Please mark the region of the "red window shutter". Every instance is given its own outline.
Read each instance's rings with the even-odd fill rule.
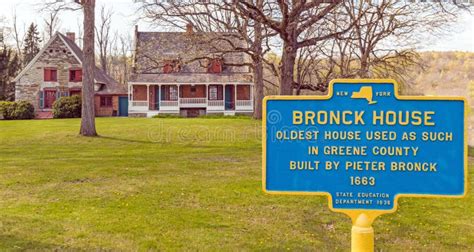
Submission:
[[[218,100],[222,100],[223,98],[223,87],[222,85],[218,85]]]
[[[83,81],[82,80],[82,70],[77,70],[76,73],[76,80],[79,82]]]
[[[44,81],[50,81],[51,79],[51,70],[49,69],[44,69]]]
[[[57,81],[57,70],[53,69],[51,71],[50,69],[51,77],[51,81]]]

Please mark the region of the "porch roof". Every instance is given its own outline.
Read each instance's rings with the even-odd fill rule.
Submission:
[[[136,83],[157,83],[155,84],[163,83],[170,84],[168,83],[185,84],[191,84],[214,83],[253,83],[253,79],[252,74],[246,73],[219,74],[203,73],[169,73],[167,74],[136,74],[131,76],[129,82]]]

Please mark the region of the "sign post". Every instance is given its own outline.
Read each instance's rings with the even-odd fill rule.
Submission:
[[[379,215],[396,211],[398,197],[464,197],[467,192],[467,134],[465,121],[467,110],[464,98],[450,97],[398,96],[398,84],[392,80],[373,80],[367,79],[355,80],[344,79],[331,81],[328,96],[269,96],[264,99],[263,110],[263,190],[269,194],[328,195],[329,207],[332,211],[345,213],[352,218],[352,251],[374,251],[374,232],[371,224]]]

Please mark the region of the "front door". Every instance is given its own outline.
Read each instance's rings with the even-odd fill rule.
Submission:
[[[55,100],[56,100],[56,90],[45,90],[44,93],[44,108],[47,109],[51,109]]]
[[[119,97],[119,116],[128,116],[128,97],[126,96],[123,96]]]
[[[225,88],[225,110],[233,110],[235,109],[235,105],[234,98],[235,96],[234,91],[235,93],[234,86],[232,85],[226,85]]]

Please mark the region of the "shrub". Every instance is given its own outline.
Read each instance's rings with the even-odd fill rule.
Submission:
[[[158,114],[151,117],[154,118],[184,118],[180,116],[181,115],[171,114]]]
[[[81,116],[81,97],[76,95],[68,97],[61,97],[54,102],[53,105],[53,117],[56,118],[80,118]]]
[[[2,101],[0,101],[0,114],[3,119],[10,119],[12,112],[14,109],[14,102]]]
[[[29,102],[25,101],[18,101],[20,102],[16,102],[16,105],[13,114],[13,118],[16,119],[33,119],[35,116],[34,110],[34,106]]]
[[[33,119],[35,116],[34,110],[34,106],[30,103],[26,101],[20,101],[18,102],[0,102],[0,113],[3,117],[4,119],[8,120],[29,119]]]
[[[252,119],[252,117],[248,115],[239,115],[227,116],[219,114],[206,114],[208,115],[203,115],[199,116],[199,118],[208,119]]]

